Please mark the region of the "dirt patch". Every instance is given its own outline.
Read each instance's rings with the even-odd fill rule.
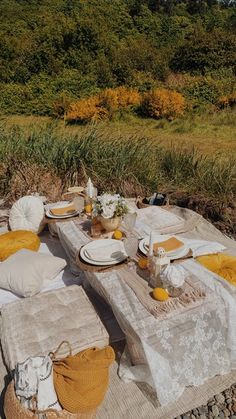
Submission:
[[[34,165],[29,166],[25,164],[21,164],[21,167],[18,166],[10,180],[9,185],[9,191],[6,197],[6,201],[11,204],[15,201],[21,197],[25,195],[30,195],[36,192],[43,196],[47,196],[50,201],[55,201],[59,200],[62,194],[63,190],[63,183],[61,179],[57,176],[45,168]]]
[[[220,230],[225,234],[236,239],[236,197],[232,197],[232,199],[228,202],[223,202],[219,199],[213,198],[208,198],[205,196],[197,194],[195,195],[191,195],[185,192],[169,192],[168,195],[170,199],[170,203],[181,207],[188,208],[198,213],[208,220],[213,224]]]

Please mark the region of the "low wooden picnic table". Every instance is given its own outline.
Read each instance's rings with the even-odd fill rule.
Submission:
[[[181,264],[188,271],[194,281],[200,281],[207,295],[197,304],[189,305],[179,310],[174,310],[159,318],[155,318],[141,303],[133,291],[123,279],[127,273],[127,266],[117,270],[110,269],[104,272],[86,271],[85,274],[88,282],[99,295],[103,297],[110,306],[126,338],[128,348],[132,363],[128,368],[121,365],[121,375],[127,379],[134,379],[147,382],[155,388],[160,404],[165,405],[179,398],[187,386],[198,386],[217,374],[225,374],[236,368],[236,343],[234,339],[232,327],[236,332],[236,292],[230,285],[198,264],[192,259]],[[236,254],[236,243],[232,240],[227,238],[214,227],[200,216],[189,210],[185,210],[174,207],[170,210],[185,217],[188,230],[178,235],[182,237],[189,237],[213,240],[223,243],[231,253]],[[74,264],[81,246],[89,242],[89,238],[84,233],[81,223],[77,220],[56,223],[57,231],[62,244]]]

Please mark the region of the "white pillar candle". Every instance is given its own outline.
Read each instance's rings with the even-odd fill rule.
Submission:
[[[89,198],[92,198],[93,196],[93,185],[91,180],[89,177],[87,184],[87,194]]]

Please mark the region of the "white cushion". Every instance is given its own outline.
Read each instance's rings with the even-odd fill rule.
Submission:
[[[32,196],[24,196],[14,203],[10,211],[9,219],[9,223],[11,230],[29,230],[33,232],[37,233],[41,230],[42,224],[44,217],[44,206],[42,202],[39,198]]]
[[[21,250],[12,255],[0,264],[0,287],[7,290],[11,291],[20,296],[27,297],[34,295],[38,293],[53,280],[66,265],[66,260],[51,255],[38,253],[25,249],[21,249]]]

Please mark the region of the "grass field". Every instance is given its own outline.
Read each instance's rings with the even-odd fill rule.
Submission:
[[[218,224],[216,225],[230,235],[236,236],[235,200],[236,192],[236,127],[235,114],[224,112],[218,114],[190,117],[173,122],[138,119],[130,116],[125,119],[107,122],[91,126],[65,125],[63,121],[54,121],[48,118],[15,116],[2,117],[0,123],[0,196],[5,197],[11,202],[23,195],[35,192],[45,195],[54,202],[71,186],[76,184],[84,185],[90,175],[100,192],[105,191],[118,192],[126,196],[147,195],[157,190],[167,192],[173,203],[190,207]]]
[[[235,142],[228,125],[224,127],[227,117],[232,125],[232,132],[236,130],[235,124],[231,119],[231,115],[224,114],[219,125],[219,120],[213,119],[205,125],[205,133],[200,136],[200,129],[195,120],[190,124],[190,120],[178,121],[171,123],[161,121],[129,119],[125,121],[104,122],[96,126],[65,126],[62,121],[52,121],[46,118],[26,117],[11,117],[5,118],[0,126],[0,170],[2,163],[1,184],[1,193],[8,193],[16,183],[15,178],[20,176],[22,180],[19,184],[25,187],[24,193],[35,188],[35,179],[38,179],[38,188],[40,184],[40,173],[50,173],[60,179],[62,190],[75,182],[85,181],[89,175],[97,182],[100,190],[115,190],[127,195],[131,195],[140,192],[150,192],[159,188],[165,188],[203,194],[229,199],[236,191],[236,167]],[[213,134],[214,122],[222,134],[221,138]],[[29,170],[27,181],[25,174]],[[189,132],[182,132],[186,130],[189,125]]]
[[[163,120],[158,121],[150,119],[143,119],[128,115],[120,119],[112,121],[105,121],[96,125],[96,130],[100,137],[105,139],[114,138],[118,138],[121,140],[129,138],[143,138],[155,140],[160,144],[166,147],[179,146],[184,145],[191,148],[194,146],[200,153],[213,155],[218,154],[224,156],[236,154],[236,112],[230,111],[223,111],[212,113],[204,113],[200,115],[188,115],[183,119],[178,119],[171,122]],[[74,134],[85,135],[91,130],[91,126],[75,125],[65,125],[63,120],[56,121],[46,117],[14,115],[12,116],[1,116],[0,122],[9,128],[16,126],[21,127],[27,134],[37,129],[43,129],[49,124],[53,123],[56,131],[62,135],[70,135]]]

